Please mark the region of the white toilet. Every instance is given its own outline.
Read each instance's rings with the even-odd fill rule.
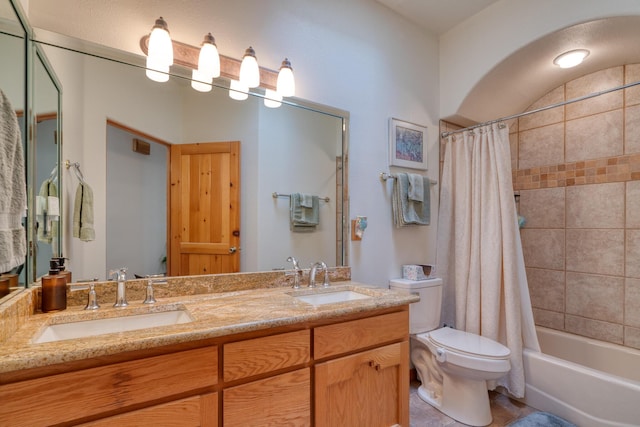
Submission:
[[[410,304],[411,360],[422,383],[418,391],[420,398],[457,421],[473,426],[485,426],[491,423],[492,419],[486,381],[498,379],[510,371],[510,350],[501,344],[485,337],[446,327],[438,329],[440,321],[443,280],[438,278],[416,281],[404,279],[395,279],[390,281],[390,289],[414,293],[420,295],[420,301]]]

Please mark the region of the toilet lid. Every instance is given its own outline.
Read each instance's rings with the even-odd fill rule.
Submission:
[[[448,349],[452,351],[456,351],[483,357],[504,359],[510,357],[510,350],[503,345],[495,341],[479,335],[446,327],[428,333],[430,339],[434,344]]]

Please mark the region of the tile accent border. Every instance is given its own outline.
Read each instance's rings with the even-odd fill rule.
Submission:
[[[521,190],[562,187],[591,184],[633,181],[640,180],[640,154],[636,153],[619,156],[574,162],[517,170],[512,172],[514,190]]]

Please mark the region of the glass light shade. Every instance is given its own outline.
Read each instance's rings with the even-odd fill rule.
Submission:
[[[572,50],[564,53],[555,58],[553,62],[557,65],[562,68],[570,68],[579,65],[588,56],[590,52],[584,49],[579,49],[575,50]]]
[[[273,108],[277,108],[281,106],[283,102],[281,102],[283,98],[281,94],[276,91],[270,89],[266,89],[265,92],[264,104],[266,107]]]
[[[211,78],[216,78],[220,76],[220,59],[215,40],[209,32],[205,37],[199,52],[198,69],[200,73]]]
[[[248,97],[248,92],[249,88],[238,80],[231,80],[230,84],[229,95],[231,99],[238,100],[246,100]]]
[[[260,72],[255,53],[254,49],[250,47],[246,50],[241,64],[239,77],[240,81],[249,88],[259,87],[260,83]]]
[[[153,58],[154,63],[160,64],[164,64],[169,66],[173,65],[173,45],[168,30],[167,24],[161,16],[156,22],[149,37],[148,51],[147,56]]]
[[[277,77],[277,90],[280,95],[288,97],[295,95],[295,82],[292,68],[291,64],[286,57],[284,61],[283,61]]]
[[[146,62],[146,76],[150,79],[157,82],[165,82],[169,80],[169,65],[154,62],[153,58],[148,56]]]
[[[192,70],[192,77],[191,84],[192,88],[200,92],[209,92],[213,89],[211,83],[212,79],[208,76],[203,74],[198,70]]]

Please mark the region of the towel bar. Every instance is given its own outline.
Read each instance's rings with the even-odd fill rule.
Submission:
[[[382,172],[380,174],[380,180],[382,181],[386,181],[389,179],[396,179],[397,177],[398,176],[390,173]],[[433,185],[437,185],[439,181],[435,180],[429,179],[430,184]]]
[[[273,198],[283,197],[284,198],[289,198],[292,196],[289,194],[284,194],[276,192],[273,192],[272,195]],[[319,200],[321,200],[328,203],[329,201],[330,203],[330,198],[328,197],[319,197]]]

